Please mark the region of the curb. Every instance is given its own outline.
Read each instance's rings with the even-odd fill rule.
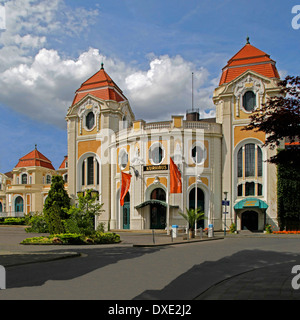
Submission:
[[[17,252],[17,253],[10,252],[10,253],[2,255],[0,255],[0,259],[1,263],[4,267],[11,267],[35,263],[46,262],[64,259],[76,257],[80,257],[82,253],[74,252],[52,253],[47,252],[43,253],[37,253],[31,252],[21,253]],[[19,262],[17,262],[18,256],[22,256],[24,260]],[[4,259],[8,260],[6,262],[1,260],[6,260]],[[3,256],[7,257],[3,259]]]
[[[221,240],[225,238],[223,237],[212,237],[214,238],[199,239],[193,240],[189,240],[174,242],[163,243],[155,244],[133,244],[133,247],[149,247],[166,246],[171,245],[184,244],[200,242],[203,242],[217,240]]]

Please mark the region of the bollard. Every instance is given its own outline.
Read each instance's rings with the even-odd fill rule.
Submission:
[[[203,237],[203,228],[201,226],[200,231],[200,239],[204,238]]]
[[[154,229],[152,229],[153,243],[154,244],[155,244],[155,240]]]
[[[0,266],[0,290],[2,289],[6,289],[6,272],[5,268],[1,265]]]

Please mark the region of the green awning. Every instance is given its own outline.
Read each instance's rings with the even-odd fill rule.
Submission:
[[[144,201],[144,202],[134,207],[137,209],[143,208],[144,207],[148,205],[155,204],[162,205],[160,206],[166,207],[169,205],[165,202],[160,200],[151,199],[151,200]],[[174,206],[175,205],[170,205],[170,208],[179,208],[179,206],[178,205]]]
[[[248,208],[257,208],[265,210],[268,208],[268,205],[263,201],[259,199],[255,198],[247,198],[240,201],[236,204],[234,205],[234,209],[237,210]]]

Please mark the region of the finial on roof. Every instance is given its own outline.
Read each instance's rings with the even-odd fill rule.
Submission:
[[[37,150],[37,144],[35,144],[35,150]]]
[[[104,63],[102,61],[101,65],[101,69],[104,69]]]
[[[250,44],[249,38],[250,40],[249,36],[247,36],[246,41],[247,41],[246,44]]]

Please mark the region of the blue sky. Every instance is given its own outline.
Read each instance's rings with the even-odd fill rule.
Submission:
[[[291,22],[294,15],[291,11],[296,1],[198,0],[185,1],[181,0],[115,0],[105,1],[83,0],[0,0],[1,6],[5,6],[5,26],[0,33],[0,172],[9,172],[17,163],[19,158],[33,150],[35,143],[42,153],[51,160],[57,169],[67,152],[67,140],[65,115],[80,84],[97,71],[103,60],[105,69],[120,87],[129,100],[136,117],[148,121],[169,119],[172,114],[184,113],[191,105],[191,72],[195,74],[195,106],[200,108],[202,117],[214,116],[214,108],[211,98],[225,63],[245,44],[247,35],[253,45],[269,54],[277,63],[277,67],[281,75],[299,75],[300,29],[294,31]]]

